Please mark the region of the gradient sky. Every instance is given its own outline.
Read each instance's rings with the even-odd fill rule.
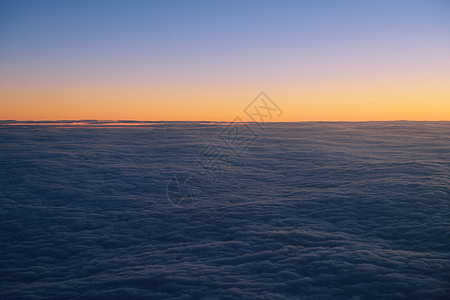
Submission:
[[[322,120],[326,121],[387,120],[450,120],[450,1],[196,1],[170,1],[0,1],[0,119],[35,120],[83,119],[188,120],[216,120],[229,121],[238,115],[243,117],[242,109],[261,91],[265,91],[285,112],[278,121],[299,121]]]

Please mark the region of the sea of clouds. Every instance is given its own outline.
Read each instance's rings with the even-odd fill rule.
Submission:
[[[0,299],[214,299],[450,299],[450,122],[290,123],[274,123],[260,128],[250,124],[255,138],[237,153],[227,156],[226,165],[215,169],[215,177],[198,164],[207,157],[204,150],[216,146],[228,154],[223,137],[228,125],[221,123],[158,123],[119,127],[94,127],[99,123],[89,121],[92,126],[32,125],[0,125]],[[188,202],[174,203],[172,178],[186,178],[184,174],[201,179],[197,192]]]

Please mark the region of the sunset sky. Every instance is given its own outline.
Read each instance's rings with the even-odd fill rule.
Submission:
[[[355,121],[378,120],[450,120],[450,1],[171,1],[164,1],[1,1],[0,6],[0,119],[33,120],[89,119],[112,120],[205,120],[230,121],[237,115],[244,117],[243,110],[261,91],[265,91],[285,113],[277,121]]]

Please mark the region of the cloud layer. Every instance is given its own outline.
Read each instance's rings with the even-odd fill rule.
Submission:
[[[227,151],[220,137],[225,124],[163,123],[151,127],[103,128],[60,128],[56,126],[0,126],[0,298],[7,299],[81,298],[85,299],[158,298],[187,299],[194,298],[303,299],[412,299],[444,299],[450,296],[450,187],[449,174],[450,124],[446,122],[377,122],[373,123],[284,123],[267,125],[264,131],[255,127],[258,137],[239,157],[230,156],[229,164],[216,179],[204,174],[197,163],[206,146],[213,144]],[[167,182],[175,174],[194,174],[204,179],[195,205],[173,206],[166,197]]]

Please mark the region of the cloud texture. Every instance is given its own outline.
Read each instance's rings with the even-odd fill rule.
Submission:
[[[204,299],[218,298],[279,299],[445,299],[450,297],[450,189],[449,172],[450,122],[302,123],[269,124],[264,131],[255,129],[259,137],[238,157],[233,157],[215,181],[203,174],[197,163],[199,154],[211,143],[218,143],[225,124],[173,123],[141,127],[113,128],[66,128],[55,126],[0,126],[0,297],[4,299],[46,299],[50,298],[109,299],[137,298]],[[175,173],[197,174],[205,179],[195,205],[173,206],[166,197],[167,182]]]

